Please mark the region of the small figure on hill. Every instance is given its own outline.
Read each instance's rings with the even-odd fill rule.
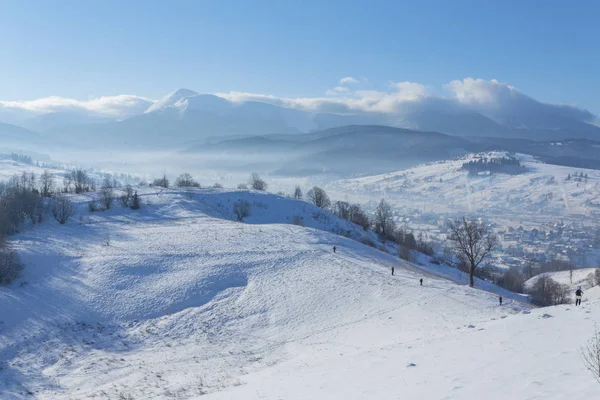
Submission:
[[[583,292],[581,289],[581,286],[578,286],[577,290],[575,291],[576,299],[576,306],[581,305],[582,298]]]
[[[420,281],[420,286],[423,286],[423,278],[421,278]]]
[[[393,276],[395,271],[395,267],[393,265],[391,268],[392,277]]]
[[[333,252],[336,253],[337,247],[335,246],[333,246]]]
[[[500,294],[499,299],[499,305],[502,306],[503,300],[502,296]]]

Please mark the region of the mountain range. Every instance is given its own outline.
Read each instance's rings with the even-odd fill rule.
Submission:
[[[97,148],[156,149],[180,149],[211,137],[222,138],[226,137],[282,134],[286,135],[312,132],[350,125],[380,125],[403,128],[419,131],[433,131],[456,136],[527,139],[532,140],[558,140],[580,138],[600,140],[600,127],[584,121],[572,112],[567,112],[560,106],[547,106],[526,97],[513,99],[500,109],[488,110],[462,106],[447,99],[437,98],[428,98],[418,102],[406,103],[400,113],[380,113],[359,111],[339,114],[307,111],[256,101],[234,102],[215,95],[197,93],[187,89],[180,89],[156,102],[142,102],[133,115],[123,118],[78,109],[25,116],[26,111],[19,110],[19,126],[3,124],[0,134],[4,137],[10,135],[13,140],[21,138],[25,145],[47,138],[57,143],[86,147],[92,145]],[[9,118],[7,109],[0,106],[0,122],[15,122],[15,118]]]

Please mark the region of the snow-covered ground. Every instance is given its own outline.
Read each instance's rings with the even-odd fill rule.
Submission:
[[[329,188],[343,196],[354,197],[365,202],[370,199],[377,200],[383,196],[392,203],[400,207],[440,213],[451,212],[478,212],[486,214],[494,214],[508,218],[518,213],[521,219],[531,215],[540,216],[565,216],[569,215],[590,216],[600,214],[600,171],[547,164],[538,161],[531,156],[522,154],[515,155],[528,172],[516,175],[500,174],[469,176],[468,172],[460,169],[464,163],[482,156],[489,158],[506,156],[501,152],[491,152],[483,154],[470,155],[457,159],[441,161],[387,174],[351,179],[330,183]],[[589,177],[580,181],[573,179],[566,181],[566,177],[582,173]]]
[[[424,399],[562,399],[574,396],[592,399],[600,396],[600,387],[582,365],[578,349],[592,332],[593,316],[598,314],[600,302],[588,301],[579,309],[569,306],[530,310],[528,305],[508,297],[500,307],[495,293],[469,288],[438,276],[450,272],[410,264],[353,240],[373,236],[306,203],[270,194],[222,190],[165,190],[141,187],[142,210],[134,211],[116,206],[108,211],[88,214],[86,204],[92,194],[77,196],[78,215],[62,227],[51,219],[11,238],[27,267],[23,277],[9,287],[0,287],[0,398],[5,399],[363,399],[419,398]],[[237,223],[231,207],[239,199],[252,203],[252,215]]]

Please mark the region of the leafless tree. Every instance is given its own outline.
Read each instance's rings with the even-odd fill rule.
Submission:
[[[155,179],[153,182],[154,186],[160,186],[158,187],[168,188],[169,186],[169,181],[166,176],[165,174],[162,178]]]
[[[130,185],[126,185],[123,195],[121,195],[120,200],[123,207],[129,207],[132,200],[133,194],[133,189]]]
[[[176,178],[175,185],[178,187],[198,187],[199,185],[193,178],[189,173],[183,173]]]
[[[303,197],[303,193],[300,187],[301,186],[296,186],[294,191],[293,198],[299,200],[301,200]]]
[[[248,189],[248,185],[244,183],[241,183],[237,185],[237,189],[240,190],[246,190]]]
[[[51,197],[54,189],[54,176],[53,174],[46,170],[45,170],[40,177],[40,192],[43,197]]]
[[[216,182],[213,186],[213,188],[218,189],[222,189],[223,187],[223,185],[222,184],[217,182],[217,184]]]
[[[262,179],[260,177],[257,173],[252,173],[252,174],[249,180],[249,185],[251,189],[261,191],[266,191],[268,186],[266,182]]]
[[[534,303],[541,306],[548,306],[568,303],[568,293],[569,289],[567,285],[563,285],[555,281],[549,276],[546,274],[542,274],[537,277],[537,279],[530,292],[531,296]]]
[[[87,172],[81,169],[74,169],[70,172],[71,180],[72,184],[74,185],[75,193],[78,194],[86,192],[90,190],[91,180]]]
[[[75,212],[75,208],[73,203],[67,196],[63,195],[58,195],[52,200],[51,207],[51,211],[53,216],[60,224],[64,224],[73,216]]]
[[[371,225],[371,222],[369,217],[362,209],[359,204],[351,204],[349,211],[349,220],[354,223],[360,226],[365,230],[368,230]]]
[[[474,287],[474,276],[476,268],[490,255],[497,245],[498,241],[497,237],[484,225],[475,220],[467,220],[464,216],[462,219],[449,222],[450,235],[447,238],[452,242],[454,252],[457,258],[469,267],[469,286]]]
[[[100,201],[101,207],[105,210],[106,210],[110,209],[114,200],[114,198],[112,188],[102,188],[100,192]]]
[[[337,216],[343,219],[349,220],[350,218],[350,205],[348,202],[340,201],[336,201],[335,203],[334,201],[332,212]]]
[[[589,339],[587,344],[581,348],[581,353],[583,361],[585,366],[592,374],[598,383],[600,383],[600,330],[595,325],[593,337]]]
[[[131,206],[129,207],[133,210],[138,210],[140,207],[140,202],[139,197],[137,191],[135,191],[132,197]]]
[[[13,251],[5,240],[4,236],[0,232],[0,284],[8,284],[19,277],[24,267],[15,251]]]
[[[315,186],[307,192],[307,199],[313,204],[318,207],[323,209],[327,209],[331,204],[329,197],[325,191],[325,190],[319,187]]]
[[[251,203],[245,200],[241,200],[236,202],[235,202],[233,206],[233,210],[237,217],[238,221],[242,221],[245,217],[249,216],[251,212]]]
[[[387,239],[393,235],[395,228],[395,223],[393,219],[393,213],[390,205],[382,198],[375,211],[374,222],[375,232]]]

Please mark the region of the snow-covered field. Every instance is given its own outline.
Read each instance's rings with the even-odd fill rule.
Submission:
[[[62,227],[50,219],[11,238],[27,267],[23,277],[9,287],[0,287],[0,399],[366,399],[483,399],[562,399],[570,397],[598,398],[600,387],[582,365],[578,350],[591,333],[600,302],[589,300],[579,309],[569,306],[530,310],[528,305],[509,298],[499,307],[496,295],[441,278],[444,272],[413,265],[353,240],[373,236],[306,203],[270,194],[222,190],[166,190],[141,188],[142,208],[138,212],[116,206],[107,212],[88,213],[86,203],[92,194],[77,196],[79,214]],[[240,199],[252,203],[252,215],[237,223],[231,208]]]

